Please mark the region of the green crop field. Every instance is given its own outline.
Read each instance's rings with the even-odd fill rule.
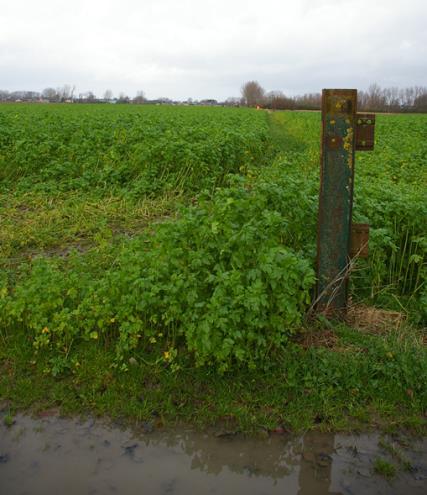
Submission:
[[[0,340],[4,347],[0,358],[6,371],[17,334],[25,337],[25,360],[47,377],[78,376],[85,358],[95,350],[105,353],[101,365],[114,372],[130,372],[137,362],[151,370],[166,367],[171,374],[197,368],[222,372],[242,368],[251,373],[284,359],[289,388],[304,380],[304,390],[312,388],[316,380],[308,368],[300,369],[301,379],[289,363],[302,367],[304,360],[295,349],[295,344],[311,325],[306,316],[312,302],[315,283],[316,231],[319,179],[320,114],[316,112],[264,112],[249,109],[116,105],[0,105]],[[401,312],[418,344],[427,316],[427,115],[378,115],[375,152],[357,153],[353,220],[371,224],[369,259],[358,260],[351,276],[352,302]],[[391,344],[382,341],[369,347],[374,364],[368,369],[357,352],[350,367],[354,374],[343,378],[345,354],[335,354],[333,372],[325,354],[317,354],[318,369],[328,394],[334,395],[334,386],[360,391],[347,403],[364,403],[358,393],[369,393],[392,376],[401,377],[391,401],[394,405],[408,399],[405,389],[418,401],[414,407],[418,412],[425,407],[427,392],[416,378],[427,371],[424,346],[406,344],[404,358],[395,368],[387,361]],[[357,348],[359,337],[342,334],[340,338]],[[377,384],[361,392],[371,378]],[[289,362],[282,356],[289,351]]]
[[[315,113],[267,113],[244,109],[111,106],[2,106],[0,110],[0,188],[2,293],[0,322],[4,328],[26,327],[37,349],[47,348],[54,352],[59,368],[67,365],[71,344],[84,338],[114,342],[120,360],[137,348],[162,340],[166,355],[172,357],[181,343],[188,348],[198,364],[215,361],[224,370],[234,360],[254,364],[282,345],[297,330],[310,303],[314,283],[315,235],[318,185],[319,115]],[[426,316],[427,116],[379,116],[375,152],[358,154],[355,187],[355,220],[371,223],[370,260],[360,262],[352,278],[353,298],[400,310],[419,322]]]

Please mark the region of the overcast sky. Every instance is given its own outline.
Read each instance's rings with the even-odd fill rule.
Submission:
[[[0,89],[18,90],[25,89],[39,91],[48,86],[76,85],[77,93],[92,90],[100,97],[109,88],[116,96],[121,90],[131,96],[142,89],[149,98],[165,96],[176,99],[224,98],[239,95],[242,82],[255,79],[267,90],[281,90],[290,95],[318,91],[325,87],[353,87],[364,90],[372,81],[384,86],[427,85],[427,0],[119,0],[0,0]]]

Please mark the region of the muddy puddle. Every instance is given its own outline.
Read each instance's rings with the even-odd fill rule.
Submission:
[[[59,418],[55,416],[38,419],[17,415],[13,425],[8,427],[2,422],[0,429],[0,495],[29,495],[140,494],[255,494],[288,494],[311,495],[342,494],[427,494],[427,440],[416,440],[400,435],[395,437],[375,435],[334,435],[314,433],[296,436],[274,434],[262,439],[250,439],[234,435],[202,434],[184,430],[172,432],[138,432],[120,429],[92,419],[82,421]],[[379,458],[384,469],[394,466],[396,470],[394,477],[390,480],[374,471]]]

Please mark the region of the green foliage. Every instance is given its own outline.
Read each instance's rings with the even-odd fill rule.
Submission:
[[[400,118],[379,116],[377,130],[378,139],[375,152],[357,155],[357,171],[355,195],[355,216],[357,220],[369,222],[371,226],[370,255],[368,261],[360,263],[360,272],[353,277],[356,295],[368,297],[376,303],[408,312],[413,320],[419,323],[427,322],[427,186],[427,117],[411,115]]]
[[[156,195],[167,190],[194,191],[222,184],[227,173],[236,173],[248,166],[266,161],[269,135],[264,115],[245,109],[192,108],[186,107],[124,106],[52,105],[47,106],[25,105],[2,105],[0,111],[0,190],[13,188],[20,192],[37,191],[52,194],[71,190],[86,191],[99,190],[100,194],[113,190],[122,195]]]
[[[213,199],[200,197],[198,205],[183,209],[178,219],[159,224],[153,235],[143,236],[125,244],[117,251],[114,265],[95,279],[85,274],[80,255],[69,260],[66,273],[57,260],[37,259],[28,278],[18,285],[3,304],[1,322],[10,327],[21,324],[33,333],[35,348],[55,350],[67,355],[74,339],[117,340],[117,352],[120,360],[139,347],[150,345],[154,340],[162,340],[165,346],[185,345],[194,356],[197,364],[215,363],[221,371],[227,369],[233,360],[251,365],[261,362],[273,350],[278,350],[301,323],[314,281],[314,273],[309,258],[303,257],[306,244],[293,223],[294,215],[289,205],[298,194],[299,182],[286,181],[288,187],[272,183],[271,178],[255,181],[235,179],[235,185],[217,191]],[[95,271],[89,264],[85,270]],[[100,261],[93,256],[92,264]]]
[[[392,458],[396,460],[400,466],[406,471],[410,472],[414,470],[414,467],[404,453],[400,447],[393,442],[390,442],[383,438],[377,444],[385,451],[390,454]]]
[[[392,464],[386,460],[381,458],[377,458],[374,463],[374,469],[375,473],[376,473],[383,476],[388,479],[391,479],[395,477],[396,473],[396,467]]]
[[[57,404],[65,414],[93,413],[131,422],[151,421],[153,409],[161,416],[163,426],[170,427],[183,422],[203,429],[217,425],[228,430],[254,433],[275,429],[280,425],[289,430],[302,432],[312,428],[353,432],[360,429],[375,428],[401,431],[408,428],[426,434],[427,383],[419,378],[427,374],[427,350],[420,335],[412,327],[387,335],[371,335],[341,326],[334,329],[334,345],[325,347],[314,345],[307,348],[292,342],[270,358],[268,368],[249,369],[245,366],[235,366],[232,373],[217,374],[213,367],[191,367],[187,354],[182,352],[162,358],[156,344],[134,354],[134,358],[126,361],[129,365],[128,373],[118,373],[110,368],[116,354],[113,346],[94,344],[94,340],[74,345],[71,359],[66,360],[66,375],[56,376],[64,360],[61,355],[43,352],[34,357],[32,344],[24,330],[15,329],[0,346],[0,365],[6,372],[0,374],[0,397],[7,400],[13,410],[29,408],[38,412]],[[411,468],[400,450],[384,449],[384,455],[391,456],[400,469]],[[314,339],[321,329],[313,329]]]
[[[15,421],[12,415],[10,414],[6,414],[8,415],[4,416],[3,421],[4,423],[7,428],[11,428],[15,422]]]
[[[155,360],[178,370],[183,355],[199,366],[210,364],[221,372],[236,365],[266,367],[271,356],[280,354],[300,327],[314,284],[319,157],[319,114],[288,112],[270,114],[242,109],[219,109],[112,106],[10,106],[0,106],[0,212],[6,212],[0,252],[6,271],[0,273],[0,336],[23,327],[38,355],[49,355],[48,370],[55,375],[76,367],[74,349],[81,343],[101,343],[116,350],[115,365],[127,370],[129,359],[141,352],[156,351]],[[425,142],[421,139],[427,124],[423,116],[378,117],[376,152],[357,155],[354,219],[371,223],[370,258],[360,262],[351,278],[353,297],[388,307],[404,308],[415,322],[425,321],[427,310],[426,263]],[[374,384],[376,373],[403,387],[407,371],[397,380],[402,368],[415,369],[396,358],[373,372],[370,367],[365,378]],[[299,379],[319,386],[324,394],[332,393],[308,367]],[[324,368],[329,381],[343,375],[342,368]],[[397,137],[409,130],[411,134],[396,153]],[[176,216],[164,218],[172,210]]]

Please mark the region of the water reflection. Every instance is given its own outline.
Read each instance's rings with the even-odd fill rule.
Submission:
[[[330,491],[331,474],[331,470],[334,451],[334,435],[322,435],[311,433],[307,433],[303,439],[303,446],[299,472],[299,488],[298,495],[313,495],[314,492],[318,495],[330,495],[338,493]],[[315,486],[315,492],[312,490]]]
[[[371,494],[426,493],[427,467],[427,441],[414,443],[404,452],[414,466],[413,472],[402,472],[392,483],[372,474],[373,461],[379,452],[377,435],[348,436],[308,433],[302,437],[288,436],[272,436],[263,440],[246,439],[236,436],[218,438],[213,434],[200,434],[189,431],[143,434],[106,426],[92,420],[81,422],[53,417],[35,420],[19,415],[13,428],[0,427],[0,493],[10,495],[18,494],[45,495],[61,493],[61,495],[109,493],[132,494],[138,493],[157,494],[234,494],[238,493],[259,494],[331,495],[357,493]]]

